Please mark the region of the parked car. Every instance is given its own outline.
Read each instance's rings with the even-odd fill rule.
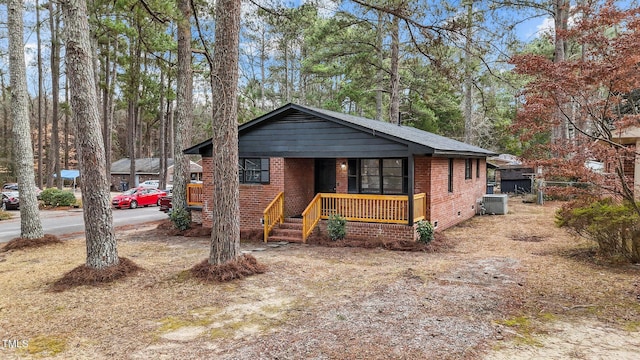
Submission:
[[[19,208],[19,193],[16,191],[3,191],[2,194],[2,204],[1,206],[3,211],[6,210],[18,210]]]
[[[162,197],[161,196],[159,205],[160,209],[158,210],[165,212],[169,212],[172,208],[172,196],[173,195],[169,194],[167,195]]]
[[[18,184],[16,183],[5,183],[3,186],[2,191],[18,191]]]
[[[139,184],[139,187],[152,188],[156,188],[156,190],[159,186],[159,180],[147,180]]]
[[[119,195],[115,196],[112,200],[113,207],[118,208],[128,208],[133,209],[141,206],[160,205],[160,198],[167,195],[167,193],[158,189],[141,187],[137,187],[126,191]]]
[[[19,187],[18,183],[5,183],[3,186],[2,191],[5,192],[17,192],[19,191]],[[36,195],[38,199],[40,199],[40,195],[42,191],[40,188],[36,187]]]

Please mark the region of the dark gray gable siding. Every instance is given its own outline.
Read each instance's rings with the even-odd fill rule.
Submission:
[[[372,132],[367,132],[296,111],[289,111],[287,114],[277,119],[254,126],[251,130],[240,134],[239,139],[239,145],[240,157],[258,157],[262,156],[275,157],[299,157],[303,158],[316,157],[403,157],[408,155],[408,145],[379,136]]]
[[[356,157],[404,157],[412,155],[422,155],[456,157],[478,157],[482,158],[495,154],[491,151],[417,129],[336,112],[293,104],[289,104],[239,126],[239,157],[311,157],[315,158]],[[184,150],[185,154],[199,154],[205,157],[212,156],[212,141],[208,140]]]

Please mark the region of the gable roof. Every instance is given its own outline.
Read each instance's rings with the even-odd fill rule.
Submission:
[[[299,105],[290,103],[284,106],[251,121],[240,125],[238,129],[240,137],[269,123],[281,120],[286,122],[286,117],[292,114],[297,113],[352,129],[374,137],[383,138],[391,142],[403,145],[407,148],[407,153],[422,154],[429,154],[435,156],[487,156],[496,155],[494,152],[442,136],[411,127],[384,122],[328,110]],[[212,146],[211,139],[184,150],[186,154],[201,154],[205,153],[204,149]]]
[[[141,158],[135,160],[136,174],[143,175],[158,175],[160,172],[160,158]],[[130,171],[130,158],[124,158],[112,163],[110,170],[112,175],[128,175]],[[190,173],[197,173],[202,172],[202,166],[191,161],[190,162]],[[173,158],[167,158],[167,168],[173,167],[174,163]]]

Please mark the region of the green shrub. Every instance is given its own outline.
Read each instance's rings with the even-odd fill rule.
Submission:
[[[47,206],[54,206],[52,207],[61,206],[73,206],[76,202],[76,198],[73,192],[68,191],[64,191],[56,188],[47,188],[41,192],[40,197],[41,201]]]
[[[429,244],[434,238],[434,228],[432,224],[428,221],[424,220],[421,220],[417,222],[416,230],[418,234],[418,241],[425,244]]]
[[[50,205],[55,204],[55,197],[58,192],[60,192],[60,190],[56,188],[47,188],[41,192],[40,197],[41,201],[46,205]]]
[[[327,231],[330,238],[335,241],[346,238],[346,224],[347,222],[345,218],[338,214],[333,214],[329,216],[327,227]]]
[[[176,209],[172,209],[169,213],[169,217],[173,224],[176,229],[183,231],[189,228],[191,222],[190,213],[186,209],[182,208],[178,208]]]
[[[632,262],[640,262],[640,217],[631,204],[622,204],[610,199],[603,199],[588,204],[584,202],[570,202],[556,212],[556,224],[560,227],[565,227],[579,235],[597,242],[601,254],[613,259],[621,257]]]

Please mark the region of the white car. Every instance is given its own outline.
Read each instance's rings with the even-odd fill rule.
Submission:
[[[152,188],[158,189],[157,188],[159,187],[159,180],[147,180],[139,184],[139,187]]]

